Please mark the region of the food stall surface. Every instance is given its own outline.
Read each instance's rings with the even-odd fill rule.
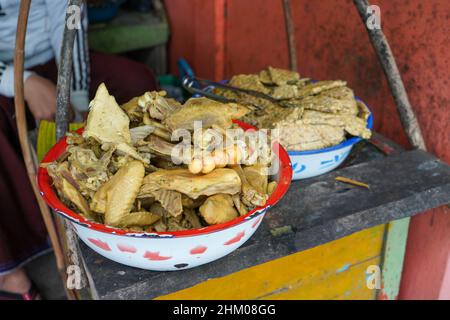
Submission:
[[[200,267],[172,272],[152,272],[129,267],[108,260],[81,243],[81,250],[90,282],[91,295],[95,299],[142,299],[165,298],[206,299],[309,298],[339,299],[344,298],[368,299],[379,298],[395,298],[395,296],[384,296],[389,287],[389,295],[396,295],[401,274],[407,227],[407,223],[399,233],[394,234],[394,223],[402,224],[402,219],[447,203],[450,195],[450,166],[423,151],[403,151],[395,144],[376,134],[374,140],[379,147],[381,141],[385,148],[379,148],[368,142],[361,142],[343,166],[329,174],[306,180],[293,182],[285,198],[271,210],[254,236],[229,256]],[[372,265],[380,265],[383,270],[384,292],[373,290],[366,287],[367,268]],[[369,184],[369,189],[342,183],[334,180],[338,176],[354,179]],[[396,265],[388,271],[384,267],[389,264]],[[394,255],[389,255],[392,250],[401,250]],[[389,242],[390,237],[396,241]]]

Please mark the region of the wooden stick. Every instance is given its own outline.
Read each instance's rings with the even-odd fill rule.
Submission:
[[[65,23],[60,55],[60,62],[58,67],[56,107],[56,141],[64,137],[69,127],[69,113],[70,95],[72,75],[73,50],[77,29],[68,27],[67,23]],[[59,222],[58,227],[61,233],[65,235],[64,247],[68,261],[68,265],[76,266],[79,271],[80,285],[77,289],[81,289],[85,287],[87,283],[84,269],[80,257],[77,238],[69,222],[65,219],[58,216],[57,218]],[[83,0],[70,0],[67,7],[76,6],[81,7]],[[75,293],[70,299],[78,299]],[[66,13],[65,22],[69,17],[69,13]]]
[[[64,137],[68,130],[69,120],[69,114],[70,94],[72,75],[73,52],[73,48],[77,30],[76,28],[69,28],[66,22],[65,25],[61,47],[60,56],[60,62],[58,67],[57,84],[57,99],[56,103],[57,107],[55,121],[56,119],[56,141]],[[83,0],[70,0],[67,6],[76,6],[81,7]],[[65,22],[69,16],[67,12]]]
[[[419,149],[426,150],[426,147],[421,130],[414,112],[411,105],[393,54],[386,38],[381,29],[373,28],[368,29],[367,21],[370,16],[368,12],[369,2],[366,0],[353,0],[361,18],[366,27],[369,37],[387,78],[389,86],[396,104],[402,125],[412,146]]]
[[[297,60],[296,48],[295,41],[295,29],[293,21],[291,9],[290,2],[289,0],[283,0],[283,4],[285,20],[287,37],[288,41],[289,59],[290,63],[290,69],[293,71],[298,71]]]
[[[14,73],[15,103],[16,121],[20,143],[25,165],[31,185],[37,201],[54,250],[58,270],[61,275],[65,275],[65,268],[64,257],[60,242],[53,221],[50,211],[45,202],[40,195],[36,182],[36,170],[31,151],[31,146],[28,137],[27,123],[25,109],[23,76],[24,68],[24,54],[25,36],[27,27],[27,23],[31,0],[21,0],[16,36],[16,43],[14,59]]]
[[[335,180],[341,182],[357,186],[362,187],[368,189],[370,189],[369,185],[367,184],[353,179],[340,176],[335,177]]]

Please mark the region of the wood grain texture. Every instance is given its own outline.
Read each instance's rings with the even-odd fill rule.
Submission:
[[[403,267],[410,218],[405,218],[390,222],[387,226],[386,234],[386,238],[383,250],[382,263],[382,288],[378,294],[378,299],[383,300],[394,300],[398,298]]]
[[[380,225],[323,245],[278,259],[220,278],[209,280],[190,288],[157,298],[158,299],[304,299],[325,299],[344,298],[348,296],[362,298],[375,298],[375,292],[367,288],[365,272],[368,264],[379,264],[385,226]]]
[[[413,151],[386,158],[371,149],[372,155],[364,154],[366,158],[376,158],[374,160],[356,164],[316,178],[293,183],[285,197],[268,213],[261,226],[252,238],[240,248],[223,259],[193,269],[175,272],[151,272],[126,267],[105,259],[83,245],[82,250],[88,269],[92,275],[99,299],[129,299],[152,298],[191,287],[208,279],[220,277],[279,258],[287,256],[340,238],[361,230],[413,215],[428,208],[436,207],[448,201],[450,194],[450,167],[423,151]],[[372,186],[370,190],[344,185],[333,180],[338,175],[345,176],[367,182]],[[272,235],[271,230],[289,225],[292,232],[277,237]]]

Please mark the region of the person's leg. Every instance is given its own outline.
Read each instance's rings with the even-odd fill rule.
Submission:
[[[99,85],[104,82],[110,94],[114,96],[119,104],[122,104],[137,96],[141,95],[147,91],[158,90],[157,81],[152,71],[146,65],[120,56],[95,52],[91,52],[90,57],[91,73],[90,96],[92,100]]]
[[[30,289],[30,282],[24,271],[20,268],[25,262],[49,249],[46,230],[40,215],[39,209],[27,175],[21,154],[14,116],[14,106],[12,100],[0,96],[0,200],[2,206],[0,213],[0,276],[0,290],[23,294]]]
[[[30,290],[31,286],[31,282],[24,270],[20,268],[6,275],[0,277],[0,291],[4,291],[13,293],[22,294],[26,294]]]

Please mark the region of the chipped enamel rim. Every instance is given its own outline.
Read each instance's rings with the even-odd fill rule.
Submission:
[[[280,163],[278,177],[278,185],[264,206],[255,208],[244,215],[225,223],[194,229],[180,231],[164,232],[148,232],[128,231],[89,220],[68,208],[59,200],[52,186],[52,180],[48,173],[46,168],[39,167],[38,171],[37,180],[41,195],[49,206],[60,215],[79,225],[101,232],[123,236],[138,237],[164,238],[196,236],[221,231],[226,229],[249,221],[264,213],[271,207],[275,205],[286,193],[290,185],[292,178],[292,170],[289,155],[280,144],[274,144],[274,150],[278,157]],[[41,163],[54,162],[67,148],[66,137],[64,137],[54,145],[44,157]],[[245,130],[255,129],[257,128],[237,120],[232,121]],[[82,128],[76,131],[82,133]]]

